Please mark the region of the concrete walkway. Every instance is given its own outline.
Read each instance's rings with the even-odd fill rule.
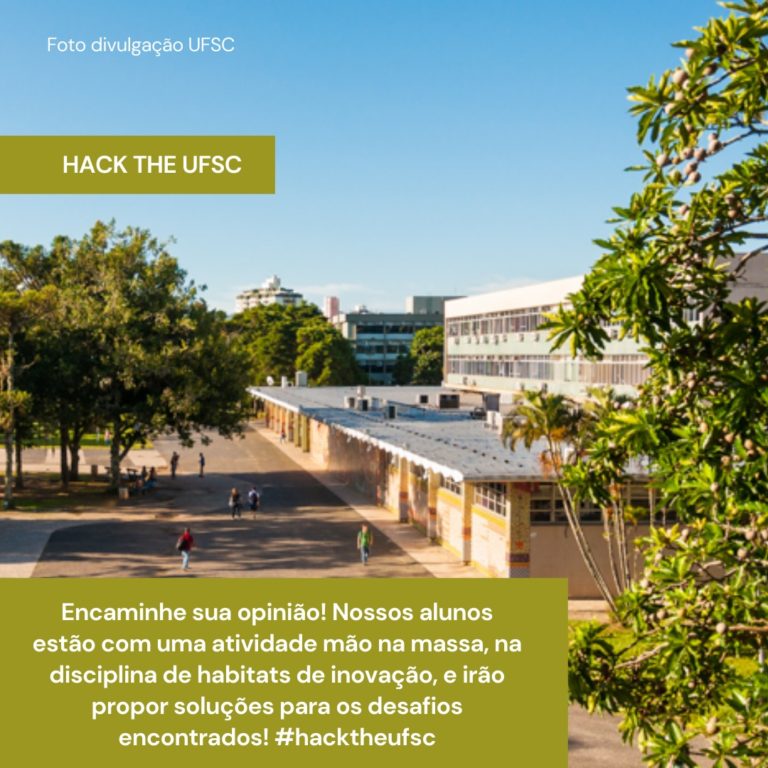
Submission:
[[[363,494],[352,487],[337,475],[321,468],[315,463],[311,456],[292,444],[280,443],[279,436],[269,429],[259,429],[259,434],[287,456],[346,503],[350,508],[384,534],[437,578],[483,578],[476,569],[462,563],[457,557],[441,546],[431,541],[413,526],[399,522],[390,511],[374,504]]]

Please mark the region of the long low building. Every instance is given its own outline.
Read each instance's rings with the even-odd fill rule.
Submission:
[[[542,461],[543,444],[511,451],[501,440],[499,414],[485,415],[475,402],[461,403],[455,390],[432,387],[311,388],[303,387],[262,387],[249,390],[263,410],[267,426],[313,457],[317,466],[343,476],[347,482],[392,513],[399,521],[416,526],[428,537],[453,552],[461,560],[494,577],[568,577],[571,597],[595,597],[595,590],[573,544],[558,495]],[[589,538],[601,559],[607,559],[600,510],[585,505],[581,510]],[[623,489],[636,508],[648,505],[647,491],[641,477]]]

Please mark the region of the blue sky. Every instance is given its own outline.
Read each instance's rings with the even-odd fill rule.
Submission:
[[[676,64],[680,54],[669,45],[722,10],[711,0],[569,1],[467,0],[283,0],[215,3],[192,0],[118,2],[5,2],[0,11],[0,132],[7,134],[275,134],[277,141],[277,195],[269,196],[1,196],[0,239],[47,244],[56,233],[79,236],[98,218],[146,227],[161,238],[176,238],[171,250],[194,281],[208,286],[208,302],[231,312],[237,291],[258,285],[273,272],[318,303],[325,294],[340,295],[343,309],[362,302],[372,309],[398,309],[410,294],[467,294],[587,271],[598,253],[591,240],[606,233],[611,206],[624,203],[640,178],[622,171],[640,157],[624,89]],[[234,35],[237,47],[235,54],[153,56],[48,54],[47,36],[88,40],[104,35],[114,39]]]

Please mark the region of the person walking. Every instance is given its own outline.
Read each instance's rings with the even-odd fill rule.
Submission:
[[[260,495],[258,489],[254,486],[252,486],[248,493],[249,508],[253,512],[259,511],[260,501]]]
[[[367,524],[363,523],[357,537],[357,547],[360,552],[362,565],[367,565],[370,553],[370,550],[373,544],[373,534]]]
[[[178,453],[174,451],[170,460],[171,477],[175,479],[180,457]]]
[[[204,454],[201,451],[199,454],[199,477],[202,478],[204,477],[205,463],[206,463]]]
[[[189,564],[190,552],[194,544],[194,539],[188,526],[179,538],[176,545],[177,550],[181,552],[182,560],[182,569],[186,570],[189,569]]]
[[[233,487],[230,494],[228,504],[233,520],[236,516],[241,518],[241,498],[240,493],[237,488]]]

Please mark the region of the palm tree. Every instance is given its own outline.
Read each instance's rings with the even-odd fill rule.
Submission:
[[[529,449],[542,440],[545,446],[540,458],[546,474],[550,474],[553,478],[563,503],[564,511],[579,552],[600,593],[612,612],[617,611],[614,598],[600,569],[584,532],[578,510],[579,500],[566,481],[565,473],[566,467],[575,465],[584,454],[592,432],[591,427],[596,423],[604,407],[608,407],[609,394],[605,400],[595,399],[583,406],[562,394],[552,394],[542,391],[524,391],[516,396],[512,409],[505,419],[502,436],[504,441],[513,451],[519,442]],[[617,565],[613,550],[609,553],[617,589],[621,581],[622,570]],[[615,500],[616,504],[620,506],[620,500]]]

